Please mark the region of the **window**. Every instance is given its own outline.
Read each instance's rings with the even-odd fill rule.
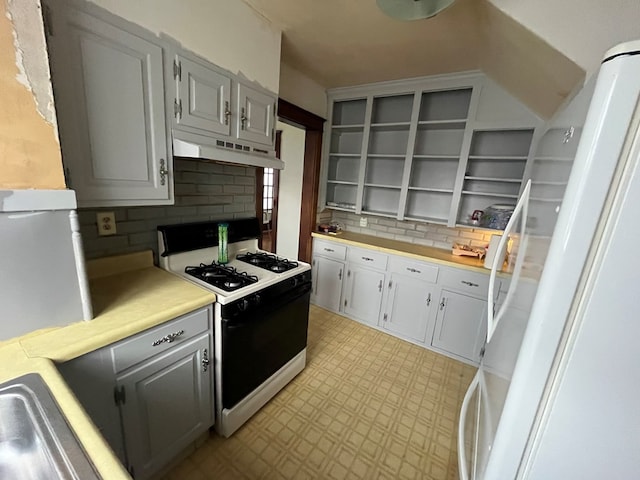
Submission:
[[[274,188],[274,170],[271,168],[264,168],[263,187],[263,224],[268,224],[271,220],[273,208]]]

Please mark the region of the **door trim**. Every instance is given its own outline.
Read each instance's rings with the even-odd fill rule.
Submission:
[[[298,257],[301,261],[310,262],[312,253],[312,242],[311,233],[315,230],[319,188],[322,142],[322,138],[325,119],[280,98],[278,98],[278,117],[280,121],[305,129],[305,140],[301,206],[300,213],[299,246]]]

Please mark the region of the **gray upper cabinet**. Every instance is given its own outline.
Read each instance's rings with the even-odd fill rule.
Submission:
[[[138,27],[101,11],[99,17],[73,8],[60,1],[52,1],[48,40],[52,76],[64,163],[69,184],[76,192],[79,206],[147,205],[172,203],[172,158],[168,153],[167,133],[165,121],[163,62],[163,49],[155,43],[152,35]]]
[[[229,136],[231,132],[231,86],[232,80],[229,75],[210,64],[193,60],[183,54],[177,53],[170,64],[170,75],[174,79],[177,95],[173,100],[174,118],[177,125],[191,127],[213,133]]]
[[[237,137],[241,140],[247,141],[272,147],[275,139],[275,125],[276,105],[277,99],[274,95],[246,84],[241,81],[237,83],[237,98],[236,119]]]
[[[255,84],[239,78],[231,73],[184,49],[177,42],[167,41],[167,50],[171,59],[167,66],[167,103],[170,107],[170,122],[173,128],[175,137],[213,146],[249,152],[273,153],[274,149],[277,96]]]

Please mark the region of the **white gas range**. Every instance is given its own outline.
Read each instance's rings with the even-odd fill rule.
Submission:
[[[214,325],[216,405],[216,430],[223,436],[230,436],[302,370],[306,363],[306,346],[311,278],[310,264],[288,260],[259,250],[257,240],[261,233],[258,218],[228,221],[228,263],[218,264],[218,222],[202,222],[158,227],[160,266],[166,270],[216,293]]]

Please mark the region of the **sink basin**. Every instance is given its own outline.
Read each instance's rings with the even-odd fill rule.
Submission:
[[[95,479],[99,478],[43,380],[38,374],[27,374],[0,385],[0,479],[28,480],[37,479]]]

